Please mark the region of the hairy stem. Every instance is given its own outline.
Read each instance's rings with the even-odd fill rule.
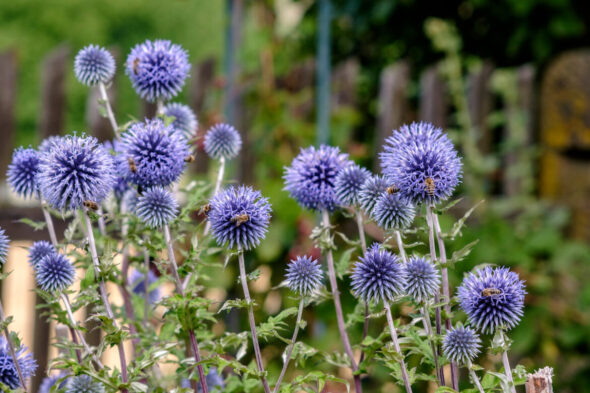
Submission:
[[[245,299],[248,304],[248,312],[249,322],[257,366],[261,375],[261,379],[265,393],[271,393],[268,383],[264,375],[265,371],[263,366],[260,348],[258,340],[254,315],[252,301],[250,297],[247,280],[245,268],[244,256],[242,251],[238,251],[238,257],[240,273],[240,279],[244,294]]]
[[[39,199],[41,203],[41,207],[43,214],[47,227],[50,239],[53,246],[57,248],[58,243],[54,225],[51,215],[47,206],[47,202],[42,199],[40,193],[39,195]]]
[[[403,354],[400,347],[390,308],[389,304],[384,301],[384,305],[386,312],[387,321],[391,337],[396,351],[400,356],[400,366],[405,387],[407,393],[412,393],[412,389],[410,383],[405,362],[403,358]]]
[[[84,347],[86,351],[92,358],[99,368],[102,369],[104,366],[92,351],[85,339],[83,335],[78,329],[78,324],[75,319],[72,311],[71,304],[68,297],[65,293],[62,293],[61,296],[63,302],[70,322],[74,331],[78,337],[78,338]],[[76,351],[79,356],[79,350],[76,350]],[[74,335],[71,339],[75,340]]]
[[[100,91],[101,99],[104,101],[107,114],[107,118],[108,118],[114,133],[117,139],[121,139],[120,138],[118,127],[110,102],[106,89],[105,83],[100,82],[98,86]]]
[[[299,326],[301,322],[303,309],[304,308],[305,300],[304,298],[300,298],[299,307],[297,316],[296,323],[291,341],[287,349],[283,367],[274,388],[273,393],[277,393],[280,387],[283,378],[285,374],[288,367],[294,346],[296,342],[299,329]]]
[[[472,367],[472,362],[468,358],[467,362],[467,366],[472,380],[474,384],[480,393],[485,393],[478,377],[475,371]]]
[[[129,247],[124,243],[122,253],[121,275],[122,279],[119,287],[123,300],[123,304],[126,317],[131,321],[135,320],[135,313],[129,290],[128,274],[129,270]],[[124,199],[121,204],[121,213],[124,215],[121,224],[121,236],[123,240],[127,237],[129,227],[127,214],[127,207]],[[137,330],[133,322],[129,323],[129,330],[132,336],[137,336]],[[137,345],[139,341],[139,337],[133,337],[132,341],[134,356],[137,351]]]
[[[434,338],[434,334],[432,330],[432,327],[428,308],[425,303],[421,309],[423,317],[423,324],[427,334],[430,343],[435,365],[435,369],[438,370],[439,368],[438,354]]]
[[[407,257],[404,246],[400,231],[399,230],[395,230],[396,240],[399,252],[402,259],[402,261],[405,265],[407,262]]]
[[[146,271],[146,274],[144,282],[144,295],[145,299],[144,306],[144,323],[147,327],[149,318],[148,319],[149,309],[150,304],[148,300],[149,298],[149,279],[150,261],[150,257],[148,249],[144,247],[143,249],[144,263],[144,267]]]
[[[14,364],[21,384],[25,393],[27,393],[27,389],[26,382],[21,369],[20,365],[18,361],[18,357],[11,339],[9,331],[6,325],[3,330],[5,337],[7,346],[8,346]],[[1,301],[0,302],[0,321],[4,324],[6,319],[5,315]]]
[[[516,393],[516,390],[512,374],[512,370],[509,361],[507,349],[502,352],[502,360],[505,374],[508,380],[510,387],[512,393]],[[500,331],[503,340],[501,340],[505,343],[508,341],[503,331]]]
[[[367,249],[366,238],[364,229],[362,212],[360,210],[356,210],[356,221],[359,234],[360,241],[363,254],[366,254]],[[364,317],[363,328],[362,341],[363,343],[368,334],[369,324],[369,316],[370,312],[368,303],[365,303]],[[362,350],[359,360],[359,364],[363,361],[366,353]]]

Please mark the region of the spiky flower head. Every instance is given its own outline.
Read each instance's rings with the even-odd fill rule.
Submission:
[[[389,191],[385,191],[378,199],[374,207],[372,216],[379,226],[387,230],[395,229],[398,230],[409,227],[415,217],[415,210],[414,206],[397,192],[390,193]]]
[[[366,180],[363,184],[359,192],[358,199],[361,207],[367,215],[373,216],[374,207],[376,202],[383,193],[385,193],[388,187],[388,183],[383,176],[377,175],[373,175]]]
[[[236,188],[231,187],[216,194],[210,201],[210,209],[208,216],[213,234],[219,245],[226,245],[230,248],[235,248],[243,250],[248,250],[257,246],[266,234],[271,216],[271,208],[267,198],[262,197],[260,192],[249,187],[240,186]]]
[[[359,195],[363,185],[372,174],[366,169],[358,165],[354,164],[348,166],[342,170],[339,173],[335,180],[335,186],[334,186],[336,198],[341,206],[357,206],[359,203]]]
[[[524,299],[526,293],[524,283],[517,274],[504,267],[494,268],[487,266],[466,276],[458,290],[460,305],[467,315],[470,323],[480,331],[484,333],[491,333],[499,329],[510,329],[517,325],[523,315]]]
[[[163,111],[165,116],[173,118],[172,122],[171,124],[175,131],[179,131],[188,140],[192,139],[195,137],[198,125],[198,121],[196,116],[192,109],[188,106],[180,103],[170,103],[164,106]]]
[[[104,393],[105,389],[103,384],[101,382],[95,381],[90,376],[86,375],[79,375],[69,379],[66,390],[66,393]]]
[[[321,145],[318,150],[313,146],[301,150],[300,154],[292,161],[291,166],[285,168],[285,172],[283,177],[285,181],[285,185],[284,189],[288,191],[292,197],[303,207],[312,210],[324,210],[333,211],[338,202],[334,188],[336,179],[338,175],[349,163],[347,154],[340,153],[338,148],[325,145]]]
[[[46,138],[39,144],[38,149],[39,153],[42,154],[48,153],[57,145],[58,147],[60,142],[64,137],[65,136],[57,135],[51,135]]]
[[[12,389],[16,389],[21,386],[17,370],[7,342],[3,335],[0,339],[0,381]],[[34,375],[37,368],[37,364],[31,353],[28,353],[28,348],[22,345],[16,352],[16,357],[24,378],[27,379]]]
[[[422,303],[434,297],[439,290],[440,284],[440,274],[434,265],[424,257],[412,256],[403,267],[406,281],[405,291],[408,296],[417,303]]]
[[[74,60],[74,72],[77,79],[83,84],[90,86],[100,83],[106,83],[110,81],[114,75],[115,71],[115,60],[109,51],[97,45],[88,45],[79,51]]]
[[[126,63],[126,73],[129,77],[134,88],[141,98],[153,102],[158,99],[169,100],[173,98],[180,92],[184,85],[190,69],[187,52],[179,45],[166,40],[159,40],[153,41],[147,40],[143,43],[136,45],[129,54]]]
[[[286,277],[287,283],[290,289],[302,296],[310,295],[317,291],[321,285],[322,277],[322,272],[320,264],[310,256],[297,256],[295,260],[291,260],[287,267],[287,272]]]
[[[64,210],[80,208],[86,200],[98,203],[105,199],[112,189],[116,181],[114,161],[112,157],[100,143],[93,137],[66,136],[60,139],[58,143],[54,143],[48,153],[41,155],[41,160],[38,178],[42,197],[52,206],[57,209]]]
[[[218,160],[223,159],[228,160],[234,158],[239,152],[241,148],[242,142],[239,132],[232,126],[224,123],[220,123],[213,126],[209,129],[205,135],[204,142],[204,147],[205,151],[210,157]]]
[[[138,196],[137,203],[135,206],[135,214],[146,224],[150,227],[155,228],[161,227],[171,222],[176,217],[178,210],[178,204],[171,192],[161,187],[152,187],[144,190],[142,194]]]
[[[352,281],[351,285],[354,293],[365,302],[376,301],[390,302],[394,300],[395,296],[400,295],[405,287],[405,278],[402,266],[398,261],[397,256],[390,252],[380,247],[379,243],[374,243],[355,266],[351,275]]]
[[[6,176],[11,189],[16,193],[25,198],[31,197],[37,193],[38,187],[37,175],[39,170],[39,163],[40,161],[38,152],[31,148],[24,148],[20,147],[14,150],[11,163],[9,164]]]
[[[10,244],[10,241],[8,237],[5,233],[4,229],[0,228],[0,267],[4,265],[6,261]]]
[[[220,375],[216,367],[210,367],[206,377],[206,384],[209,391],[222,392],[224,387],[224,383],[222,375]],[[187,379],[183,379],[181,382],[181,387],[186,388],[190,388],[190,381]],[[203,391],[199,383],[198,388],[198,392],[200,393]]]
[[[135,123],[123,134],[122,138],[124,155],[127,160],[126,172],[132,182],[143,188],[154,186],[167,186],[178,179],[185,167],[185,160],[189,154],[188,146],[184,137],[174,132],[171,125],[166,126],[161,119],[154,119],[139,123]]]
[[[36,271],[39,264],[44,257],[50,254],[57,252],[54,246],[50,242],[46,241],[36,241],[29,247],[28,258],[29,263],[33,268]]]
[[[380,156],[382,169],[386,179],[397,186],[401,195],[414,203],[437,203],[449,198],[462,177],[462,165],[456,150],[446,134],[440,129],[428,123],[414,123],[409,126],[402,127],[399,131],[394,131],[393,136],[387,139],[384,151]]]
[[[113,139],[115,140],[102,142],[104,147],[113,157],[115,168],[115,172],[116,180],[113,189],[115,195],[119,200],[130,187],[129,181],[129,172],[127,169],[129,165],[128,161],[124,153],[124,147],[122,143],[119,139]]]
[[[48,292],[59,291],[66,289],[73,284],[75,275],[75,270],[69,259],[60,253],[54,252],[47,255],[41,259],[36,268],[36,276],[37,282],[41,289]]]
[[[146,274],[136,269],[130,273],[129,282],[133,293],[144,298],[145,294],[145,282]],[[148,281],[148,302],[151,304],[156,303],[161,297],[161,292],[159,287],[151,289],[153,284],[158,280],[158,278],[153,271],[149,270],[147,275]]]
[[[42,383],[39,387],[38,393],[50,393],[52,387],[55,386],[59,389],[63,389],[67,384],[69,379],[67,373],[61,372],[60,374],[56,375],[49,376],[43,379]]]
[[[475,331],[470,328],[459,325],[456,327],[450,329],[444,337],[442,347],[444,355],[453,362],[464,365],[468,364],[476,357],[480,350],[481,344],[481,340]]]

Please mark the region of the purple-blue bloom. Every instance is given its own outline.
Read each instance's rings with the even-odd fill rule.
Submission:
[[[442,349],[445,356],[452,361],[462,365],[468,365],[477,355],[481,346],[481,340],[475,331],[471,328],[458,325],[458,326],[449,330],[443,340]]]
[[[0,228],[0,267],[4,265],[6,261],[10,244],[10,241],[8,237],[5,233],[4,229]]]
[[[462,166],[461,161],[452,143],[442,130],[427,123],[414,123],[409,126],[404,126],[391,137],[386,140],[385,151],[380,154],[381,164],[386,179],[398,188],[401,195],[415,204],[424,202],[429,203],[437,203],[449,198],[460,181],[462,174]]]
[[[114,172],[115,168],[113,158],[106,150],[94,137],[67,136],[59,139],[59,143],[54,143],[50,152],[41,155],[41,161],[38,179],[42,197],[52,206],[57,209],[76,209],[82,206],[84,201],[88,200],[97,203],[105,199],[112,189],[116,180]]]
[[[51,135],[46,138],[42,141],[38,147],[39,154],[43,154],[48,153],[55,147],[53,146],[59,145],[60,141],[66,137],[59,135]]]
[[[359,195],[362,188],[367,179],[371,177],[370,171],[358,165],[354,164],[348,166],[340,171],[335,180],[334,190],[339,204],[343,206],[357,206],[359,203]]]
[[[7,180],[12,190],[21,196],[25,198],[31,197],[38,192],[38,188],[37,175],[39,171],[39,163],[40,161],[38,152],[31,148],[26,148],[18,147],[13,153],[11,162],[8,167],[7,174]]]
[[[377,224],[384,229],[389,230],[394,229],[398,230],[406,228],[413,222],[415,215],[415,209],[412,204],[400,196],[399,192],[390,193],[389,191],[385,191],[378,199],[374,207],[372,215]]]
[[[291,166],[287,167],[284,174],[285,185],[284,189],[288,191],[293,198],[303,207],[312,210],[324,210],[333,211],[338,203],[337,197],[334,189],[336,177],[349,163],[347,154],[340,153],[339,148],[323,145],[318,150],[313,146],[301,150],[300,154],[292,161]]]
[[[144,298],[145,294],[145,274],[135,268],[130,274],[129,279],[130,286],[133,293]],[[161,292],[159,287],[151,289],[153,283],[155,283],[158,279],[153,271],[149,270],[147,275],[148,281],[148,302],[151,304],[155,303],[159,300],[161,296]]]
[[[59,373],[61,374],[49,376],[43,379],[42,383],[39,387],[38,393],[50,393],[52,387],[56,385],[58,389],[62,389],[67,385],[68,381],[68,374],[64,372]]]
[[[47,255],[41,259],[36,268],[36,276],[37,282],[41,289],[48,292],[65,290],[74,283],[75,273],[74,267],[68,258],[57,252],[47,254]]]
[[[113,157],[115,168],[116,181],[112,191],[119,200],[130,187],[129,182],[129,174],[127,169],[129,165],[124,153],[124,147],[121,141],[117,139],[113,139],[115,140],[102,142],[105,148]]]
[[[105,389],[103,384],[98,381],[94,381],[93,378],[87,375],[79,375],[74,377],[69,378],[66,390],[66,393],[104,393]]]
[[[109,51],[97,45],[88,45],[79,51],[75,58],[74,65],[74,72],[77,79],[83,84],[90,86],[100,83],[106,83],[110,81],[114,75],[115,71],[115,60]]]
[[[266,234],[271,216],[271,208],[267,198],[262,197],[260,192],[249,187],[241,186],[236,188],[232,186],[216,194],[210,201],[210,209],[208,216],[213,235],[220,246],[224,245],[241,250],[248,250],[257,246]]]
[[[483,333],[492,333],[499,329],[510,329],[517,325],[523,314],[525,291],[524,282],[520,280],[517,274],[504,267],[494,268],[487,266],[467,275],[458,289],[458,295],[460,302],[460,306],[466,313],[471,324]]]
[[[126,63],[126,73],[129,77],[134,88],[141,98],[153,102],[159,99],[170,100],[180,92],[184,85],[190,69],[187,52],[179,45],[166,40],[159,40],[153,41],[147,40],[143,43],[136,45],[129,54]]]
[[[185,167],[185,160],[189,154],[188,146],[184,137],[174,132],[171,125],[166,126],[161,119],[155,119],[133,124],[122,136],[123,151],[128,163],[125,169],[130,181],[143,188],[154,186],[167,186],[178,179]]]
[[[402,294],[405,286],[405,277],[402,266],[398,261],[397,256],[390,252],[381,248],[378,243],[374,243],[355,266],[351,275],[352,283],[351,282],[352,289],[356,296],[367,302],[373,300],[377,302],[381,301],[388,302],[394,300],[395,296]]]
[[[50,254],[58,252],[55,248],[50,242],[46,241],[36,241],[29,247],[28,258],[29,263],[33,268],[36,271],[39,264],[44,257]]]
[[[361,207],[367,215],[372,216],[375,204],[379,197],[384,193],[385,193],[388,187],[388,184],[384,177],[379,175],[373,175],[367,179],[360,189],[358,197],[359,203]]]
[[[304,296],[312,294],[318,290],[321,285],[322,279],[322,272],[320,264],[310,256],[297,256],[295,260],[291,260],[287,267],[286,281],[289,288],[300,295]]]
[[[216,367],[211,367],[208,372],[206,377],[206,381],[207,387],[210,392],[222,392],[224,387],[224,383],[222,375],[219,374]],[[181,387],[186,388],[190,388],[190,381],[187,379],[183,379],[181,382]],[[198,388],[198,392],[202,392],[202,389],[199,383]]]
[[[174,118],[171,124],[175,131],[180,131],[183,136],[188,140],[192,139],[195,137],[198,125],[198,121],[196,116],[192,109],[188,106],[180,103],[170,103],[165,105],[163,109],[165,116]]]
[[[158,186],[159,187],[151,187],[145,190],[138,196],[136,205],[135,206],[135,213],[147,226],[154,228],[158,228],[168,224],[176,217],[178,210],[178,203],[170,191]]]
[[[434,297],[439,290],[440,284],[440,274],[434,265],[424,257],[412,256],[405,265],[403,265],[406,282],[405,289],[405,293],[413,300],[417,303],[423,303]]]
[[[210,128],[205,135],[204,144],[204,150],[210,157],[218,160],[223,159],[228,160],[234,158],[239,152],[241,148],[242,142],[239,132],[232,126],[224,123],[219,123]]]
[[[16,389],[21,386],[17,371],[6,340],[3,335],[0,339],[0,381],[12,389]],[[16,352],[18,362],[24,378],[27,379],[34,375],[37,368],[37,364],[31,353],[26,353],[29,349],[22,345]]]

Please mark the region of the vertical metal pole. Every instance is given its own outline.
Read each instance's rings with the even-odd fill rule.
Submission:
[[[317,136],[316,141],[318,145],[329,143],[330,135],[330,128],[329,124],[330,120],[330,85],[331,79],[330,56],[330,29],[332,14],[331,0],[319,0],[318,25],[317,58]]]

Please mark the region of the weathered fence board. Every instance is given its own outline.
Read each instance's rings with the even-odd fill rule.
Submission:
[[[66,74],[71,67],[69,57],[70,51],[68,46],[63,45],[50,52],[45,58],[42,66],[41,89],[41,100],[39,130],[41,139],[62,133],[65,125],[66,91],[65,80],[66,82]]]
[[[420,120],[432,123],[436,126],[444,128],[447,123],[446,119],[448,111],[447,89],[441,77],[438,65],[434,65],[427,68],[422,74],[420,78],[420,93],[419,116]]]
[[[13,137],[15,126],[14,111],[16,95],[16,83],[17,77],[16,58],[16,54],[14,50],[8,50],[0,55],[0,138],[2,141],[2,145],[0,148],[0,181],[4,181],[6,170],[11,160],[12,152]]]

